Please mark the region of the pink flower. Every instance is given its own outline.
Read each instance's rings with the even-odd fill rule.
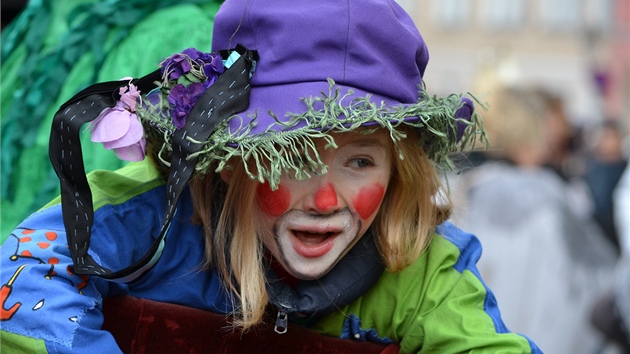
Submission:
[[[129,88],[123,86],[120,90],[121,98],[114,107],[104,109],[99,115],[87,128],[91,128],[91,141],[103,143],[104,147],[109,150],[113,150],[117,157],[123,160],[130,161],[140,161],[144,159],[146,143],[143,127],[135,113],[136,109],[137,99],[140,94],[135,85],[129,83]]]

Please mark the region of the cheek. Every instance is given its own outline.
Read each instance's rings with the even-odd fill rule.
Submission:
[[[375,185],[368,186],[361,188],[356,198],[354,199],[353,204],[356,211],[362,219],[366,220],[370,218],[377,210],[384,196],[385,188],[380,184],[373,184]]]
[[[272,191],[268,183],[266,182],[258,186],[256,196],[257,202],[261,210],[266,214],[272,217],[276,217],[281,215],[288,209],[290,202],[290,192],[280,184],[277,190]]]

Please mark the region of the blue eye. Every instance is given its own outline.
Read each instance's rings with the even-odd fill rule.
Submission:
[[[368,167],[373,165],[373,164],[369,159],[365,158],[355,158],[351,160],[350,163],[352,166],[353,167],[363,168]]]

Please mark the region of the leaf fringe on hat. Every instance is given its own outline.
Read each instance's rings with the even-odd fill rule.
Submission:
[[[287,173],[300,181],[309,178],[313,174],[325,174],[328,168],[321,160],[317,151],[315,139],[325,138],[327,148],[336,146],[332,133],[354,131],[363,126],[361,133],[368,134],[379,128],[388,129],[400,159],[405,159],[397,146],[398,142],[406,137],[405,126],[414,128],[420,138],[420,146],[437,167],[449,170],[453,167],[449,155],[455,152],[472,149],[477,142],[487,143],[481,115],[475,110],[468,119],[454,117],[457,110],[463,106],[461,94],[452,94],[444,98],[432,97],[421,87],[418,102],[410,105],[391,106],[383,102],[379,104],[370,101],[370,96],[349,99],[353,94],[352,89],[346,95],[340,95],[338,86],[329,78],[329,93],[320,92],[320,96],[302,98],[309,110],[301,114],[287,114],[287,121],[281,121],[274,112],[269,112],[276,122],[268,126],[263,133],[250,134],[252,125],[240,124],[238,129],[230,131],[228,121],[242,119],[240,115],[235,115],[223,121],[205,142],[198,142],[189,137],[192,142],[205,144],[203,149],[189,157],[198,156],[196,171],[200,174],[206,174],[216,161],[215,173],[227,167],[227,161],[239,156],[243,161],[250,178],[263,182],[268,181],[272,189],[277,189],[282,173]],[[137,113],[151,139],[163,142],[157,155],[160,163],[170,168],[170,156],[172,152],[171,136],[176,129],[170,116],[160,103],[154,104],[143,98],[144,105],[139,105]],[[255,171],[248,170],[248,163],[251,159],[255,162]],[[458,128],[464,130],[461,139],[457,139]],[[481,102],[469,94],[475,102],[485,108]],[[251,123],[256,124],[256,112]]]

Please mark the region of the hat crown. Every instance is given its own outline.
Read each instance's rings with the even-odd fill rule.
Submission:
[[[409,15],[394,0],[227,0],[216,15],[212,43],[214,51],[234,47],[238,42],[259,52],[260,57],[252,83],[253,87],[322,82],[330,78],[337,83],[405,103],[417,102],[418,88],[428,60],[428,49]]]

